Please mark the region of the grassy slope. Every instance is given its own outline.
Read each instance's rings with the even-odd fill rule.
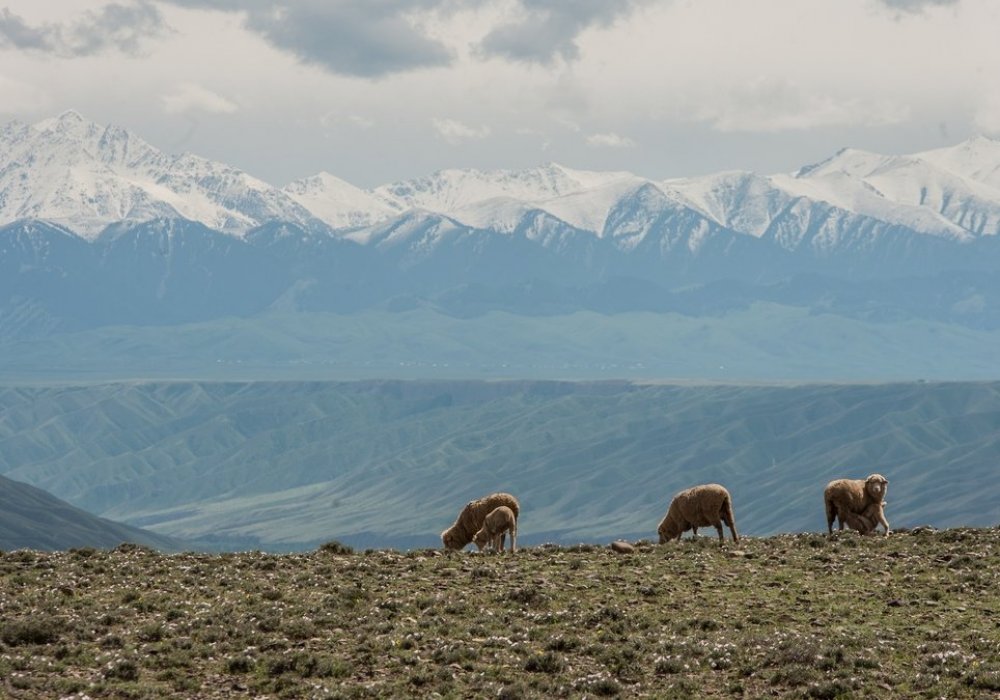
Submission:
[[[713,538],[687,539],[664,546],[642,545],[634,555],[617,555],[602,547],[534,548],[503,556],[425,551],[340,554],[322,550],[303,555],[161,555],[135,548],[43,554],[21,551],[0,556],[0,693],[13,698],[59,697],[79,693],[94,697],[430,697],[587,697],[984,698],[1000,693],[1000,669],[996,644],[1000,631],[1000,529],[915,531],[883,538],[813,535],[748,538],[720,549]]]
[[[869,321],[758,302],[747,309],[697,318],[674,313],[633,312],[608,315],[592,312],[533,317],[495,311],[470,318],[457,318],[425,308],[393,313],[377,311],[346,315],[323,313],[276,313],[176,326],[107,327],[91,331],[7,342],[0,338],[0,380],[11,381],[93,378],[114,379],[144,377],[219,379],[410,378],[480,378],[517,377],[558,379],[654,378],[776,381],[780,380],[845,381],[908,379],[997,379],[996,358],[1000,353],[1000,331],[976,330],[957,325],[915,319]]]
[[[511,490],[523,501],[522,536],[525,542],[574,542],[652,536],[672,494],[694,483],[720,481],[731,489],[741,530],[750,534],[825,530],[821,492],[829,478],[881,472],[890,479],[888,516],[892,525],[993,525],[1000,521],[1000,507],[993,488],[1000,435],[1000,384],[819,385],[778,387],[728,386],[639,386],[622,383],[315,382],[311,383],[162,383],[0,390],[0,473],[37,485],[89,511],[180,537],[217,537],[232,546],[309,547],[333,537],[364,546],[432,546],[465,501],[497,489]]]
[[[0,549],[15,549],[24,548],[54,550],[88,546],[110,548],[124,542],[137,543],[168,551],[179,550],[181,543],[154,533],[96,517],[55,498],[39,489],[0,476]]]

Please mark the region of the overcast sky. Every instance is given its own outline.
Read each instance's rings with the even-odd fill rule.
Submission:
[[[792,170],[850,146],[887,153],[903,153],[952,144],[978,133],[1000,135],[1000,2],[994,0],[240,0],[0,0],[0,120],[37,121],[73,108],[96,122],[120,124],[170,153],[189,151],[240,167],[276,185],[325,170],[365,187],[450,167],[521,168],[553,161],[577,168],[627,170],[655,179],[741,168],[766,173]]]

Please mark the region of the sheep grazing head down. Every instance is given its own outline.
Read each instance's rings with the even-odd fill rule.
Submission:
[[[446,549],[453,550],[459,550],[463,548],[466,543],[462,541],[461,535],[454,528],[450,528],[441,533],[441,539]]]
[[[873,501],[879,502],[883,501],[886,495],[888,483],[888,479],[879,474],[870,474],[865,481],[865,490]]]

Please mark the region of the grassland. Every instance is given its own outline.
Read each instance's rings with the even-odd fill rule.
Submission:
[[[110,551],[80,549],[54,553],[19,550],[0,555],[0,693],[15,698],[429,697],[597,697],[980,698],[1000,694],[1000,529],[920,529],[882,537],[807,534],[752,538],[720,548],[712,536],[660,546],[640,542],[636,553],[620,555],[598,546],[537,546],[504,556],[422,550],[352,552],[333,542],[307,554],[230,553],[165,555],[129,544]]]

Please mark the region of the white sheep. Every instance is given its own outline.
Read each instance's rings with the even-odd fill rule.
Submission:
[[[739,542],[739,537],[736,529],[731,497],[727,489],[717,483],[692,487],[677,493],[671,501],[666,514],[658,526],[659,542],[662,544],[672,539],[679,539],[684,532],[690,528],[696,536],[698,527],[713,526],[717,529],[720,543],[724,543],[723,522],[729,527],[734,542]]]
[[[511,553],[516,552],[517,519],[512,509],[506,506],[500,506],[491,511],[484,520],[482,528],[474,534],[473,541],[481,552],[485,547],[490,547],[496,551],[504,552],[504,534],[510,531],[511,539]]]
[[[865,479],[839,479],[829,482],[824,490],[824,501],[829,533],[832,534],[834,519],[839,520],[839,529],[843,530],[850,517],[864,514],[873,503],[882,503],[886,497],[888,479],[879,474],[871,474]],[[883,526],[885,536],[889,534],[889,525],[881,508],[872,512],[878,522]]]

